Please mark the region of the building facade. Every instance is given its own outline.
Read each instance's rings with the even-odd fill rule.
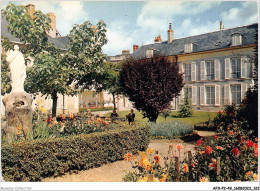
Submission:
[[[153,44],[142,46],[132,54],[135,59],[150,58],[156,55],[165,56],[169,58],[177,58],[177,62],[181,73],[183,73],[184,86],[181,91],[179,96],[172,101],[172,109],[178,109],[179,105],[183,104],[185,96],[189,98],[194,109],[199,110],[217,111],[223,109],[224,106],[233,103],[240,104],[248,88],[253,85],[254,73],[253,74],[254,67],[253,63],[254,57],[254,52],[257,45],[254,37],[257,31],[258,24],[250,25],[217,31],[199,35],[176,39],[173,38],[173,31],[170,24],[168,32],[168,41],[156,42]]]

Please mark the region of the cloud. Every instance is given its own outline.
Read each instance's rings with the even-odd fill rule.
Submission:
[[[157,28],[160,29],[165,29],[165,25],[168,25],[169,22],[172,22],[172,18],[176,16],[187,16],[199,14],[204,12],[210,9],[215,6],[219,5],[222,2],[184,2],[162,1],[164,2],[158,1],[150,1],[152,2],[147,2],[142,9],[141,14],[138,16],[137,21],[137,25],[145,30],[149,30]]]
[[[88,16],[86,11],[84,11],[83,4],[83,2],[79,1],[56,1],[49,3],[51,2],[41,1],[35,1],[31,2],[22,2],[22,4],[26,5],[31,3],[35,5],[35,10],[40,10],[45,14],[52,12],[56,15],[56,27],[61,34],[62,35],[67,35],[72,28],[73,24],[80,24],[87,20],[87,16]]]
[[[257,2],[253,2],[247,1],[249,2],[241,2],[242,7],[232,8],[227,11],[228,12],[223,12],[221,15],[225,28],[227,28],[244,25],[250,24],[258,22],[258,8]]]
[[[107,35],[108,43],[102,47],[103,51],[108,55],[111,55],[120,54],[122,50],[129,50],[130,48],[130,52],[132,52],[131,48],[134,42],[133,40],[133,36],[131,32],[126,30],[127,26],[129,23],[121,21],[116,21],[111,23],[110,27],[107,28],[107,30],[106,37]]]

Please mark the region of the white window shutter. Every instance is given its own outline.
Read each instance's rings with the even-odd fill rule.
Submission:
[[[183,89],[180,91],[179,102],[181,104],[185,103],[184,102],[184,91]]]
[[[191,81],[196,81],[196,62],[192,62],[191,65]]]
[[[216,85],[215,88],[215,105],[219,106],[220,104],[220,85]]]
[[[241,78],[246,78],[247,76],[247,61],[248,63],[247,59],[248,60],[246,56],[242,56],[241,59]]]
[[[67,109],[67,102],[68,96],[64,95],[64,109]],[[63,97],[63,96],[62,95],[62,97]]]
[[[215,76],[215,80],[219,80],[220,78],[220,60],[218,59],[216,59],[214,63]]]
[[[226,58],[225,61],[225,79],[229,79],[230,77],[230,58]]]
[[[79,99],[78,95],[73,96],[76,98],[74,98],[75,100],[75,109],[78,109],[79,105]]]
[[[252,64],[252,77],[256,77],[255,70],[255,64],[254,63],[250,63]]]
[[[197,87],[196,86],[192,86],[192,105],[196,105],[197,95]]]
[[[184,67],[182,62],[181,64],[180,62],[179,66],[179,70],[181,74],[182,73],[184,72],[183,67]]]
[[[61,108],[61,97],[59,93],[57,96],[57,108]]]
[[[228,85],[224,85],[224,105],[229,105],[230,103],[230,86]]]
[[[201,80],[205,80],[205,61],[201,61],[200,64],[200,68],[201,72],[200,70],[201,73],[200,74]]]
[[[245,95],[246,95],[247,89],[247,84],[245,83],[243,83],[241,89],[242,89],[241,92],[241,99],[242,101]]]
[[[205,105],[205,87],[204,86],[200,86],[200,105]]]

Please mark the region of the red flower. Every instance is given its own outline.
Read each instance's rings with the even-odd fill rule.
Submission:
[[[206,155],[207,154],[211,154],[213,150],[212,151],[212,147],[208,146],[207,146],[205,150]]]
[[[246,142],[246,146],[249,148],[253,147],[253,142],[251,140],[247,140]]]
[[[54,117],[50,117],[47,119],[47,123],[48,122],[52,121],[52,118]]]
[[[197,145],[200,146],[203,142],[201,139],[197,141]]]
[[[216,134],[214,137],[215,140],[219,138],[220,137]]]
[[[253,149],[255,150],[254,151],[255,157],[258,157],[258,147]]]
[[[160,163],[160,156],[158,155],[157,154],[154,158],[156,162],[156,163]]]
[[[239,155],[239,151],[238,148],[233,148],[232,151],[233,156],[236,157]]]

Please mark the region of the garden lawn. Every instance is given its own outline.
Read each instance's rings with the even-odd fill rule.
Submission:
[[[167,122],[173,121],[177,121],[183,123],[191,124],[193,125],[197,125],[203,122],[214,119],[214,118],[217,114],[217,112],[213,112],[197,111],[193,111],[193,115],[191,117],[179,118],[177,117],[178,113],[178,111],[171,111],[171,114],[166,119]],[[143,115],[139,112],[136,109],[134,112],[136,116],[135,118],[135,122],[138,123],[144,124],[144,123],[148,122],[148,118],[143,118]],[[125,117],[126,115],[130,113],[130,109],[129,111],[121,111],[117,114],[119,114],[119,117]],[[164,117],[163,117],[159,115],[159,116],[157,120],[157,124],[159,122],[163,122],[165,121]],[[111,113],[109,113],[105,115],[105,116],[109,117]]]

